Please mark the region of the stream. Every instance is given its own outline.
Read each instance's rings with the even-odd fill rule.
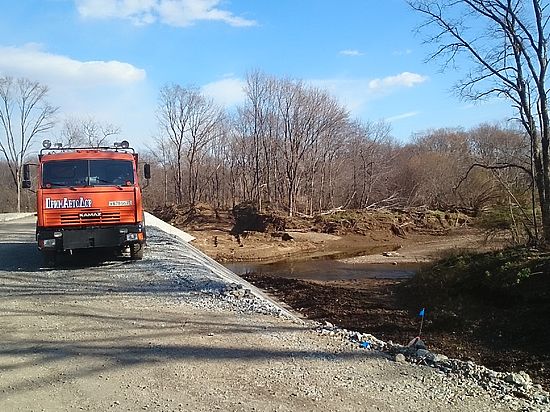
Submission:
[[[354,264],[346,263],[331,259],[313,259],[315,260],[279,262],[268,264],[257,262],[237,262],[225,263],[224,266],[238,275],[249,273],[253,273],[297,279],[318,280],[328,281],[372,278],[385,279],[403,279],[410,278],[421,268],[420,264],[387,265],[385,264]]]

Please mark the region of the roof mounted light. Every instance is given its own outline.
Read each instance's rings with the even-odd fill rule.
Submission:
[[[125,140],[124,139],[121,143],[120,141],[120,147],[124,149],[128,149],[129,147],[129,142]]]
[[[56,143],[54,145],[55,148],[60,149],[63,147],[63,144],[60,142]]]
[[[47,139],[43,140],[42,144],[44,149],[49,149],[51,146],[51,141]]]

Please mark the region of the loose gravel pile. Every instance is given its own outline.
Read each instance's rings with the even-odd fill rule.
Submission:
[[[133,264],[123,265],[116,274],[127,281],[141,283],[143,293],[156,292],[180,295],[181,301],[191,302],[198,306],[210,309],[231,310],[238,312],[251,312],[286,317],[286,311],[275,304],[263,298],[256,293],[255,288],[239,278],[231,279],[220,276],[220,268],[216,267],[214,262],[210,264],[205,256],[189,245],[178,238],[153,227],[148,227],[148,245],[144,260]],[[158,282],[152,281],[153,277],[160,277],[164,281]],[[138,285],[133,286],[138,290]]]
[[[379,352],[388,358],[396,362],[427,366],[433,368],[445,375],[452,384],[461,387],[467,387],[471,396],[479,395],[481,391],[486,391],[496,398],[508,404],[516,410],[535,411],[550,410],[550,394],[537,384],[533,384],[529,375],[524,372],[515,373],[497,372],[473,362],[450,359],[444,355],[431,352],[426,348],[421,339],[407,346],[382,341],[369,334],[364,334],[339,328],[328,322],[317,325],[316,331],[322,335],[327,335],[346,343],[350,343],[360,349]],[[449,395],[449,389],[445,388],[443,395]]]

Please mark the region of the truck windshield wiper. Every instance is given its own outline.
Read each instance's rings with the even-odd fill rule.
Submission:
[[[68,188],[71,190],[77,191],[76,190],[75,186],[63,184],[61,183],[56,183],[48,182],[45,184],[46,188],[49,184],[49,186],[62,187]]]
[[[123,190],[122,186],[119,184],[117,184],[112,181],[110,181],[102,179],[96,179],[98,182],[107,184],[112,185],[113,185],[118,188],[118,189]]]

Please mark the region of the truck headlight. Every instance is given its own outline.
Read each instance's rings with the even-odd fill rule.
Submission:
[[[126,240],[129,241],[133,241],[138,240],[138,234],[136,233],[130,233],[126,234]]]
[[[44,239],[43,242],[43,246],[46,247],[55,247],[56,241],[56,239]]]

